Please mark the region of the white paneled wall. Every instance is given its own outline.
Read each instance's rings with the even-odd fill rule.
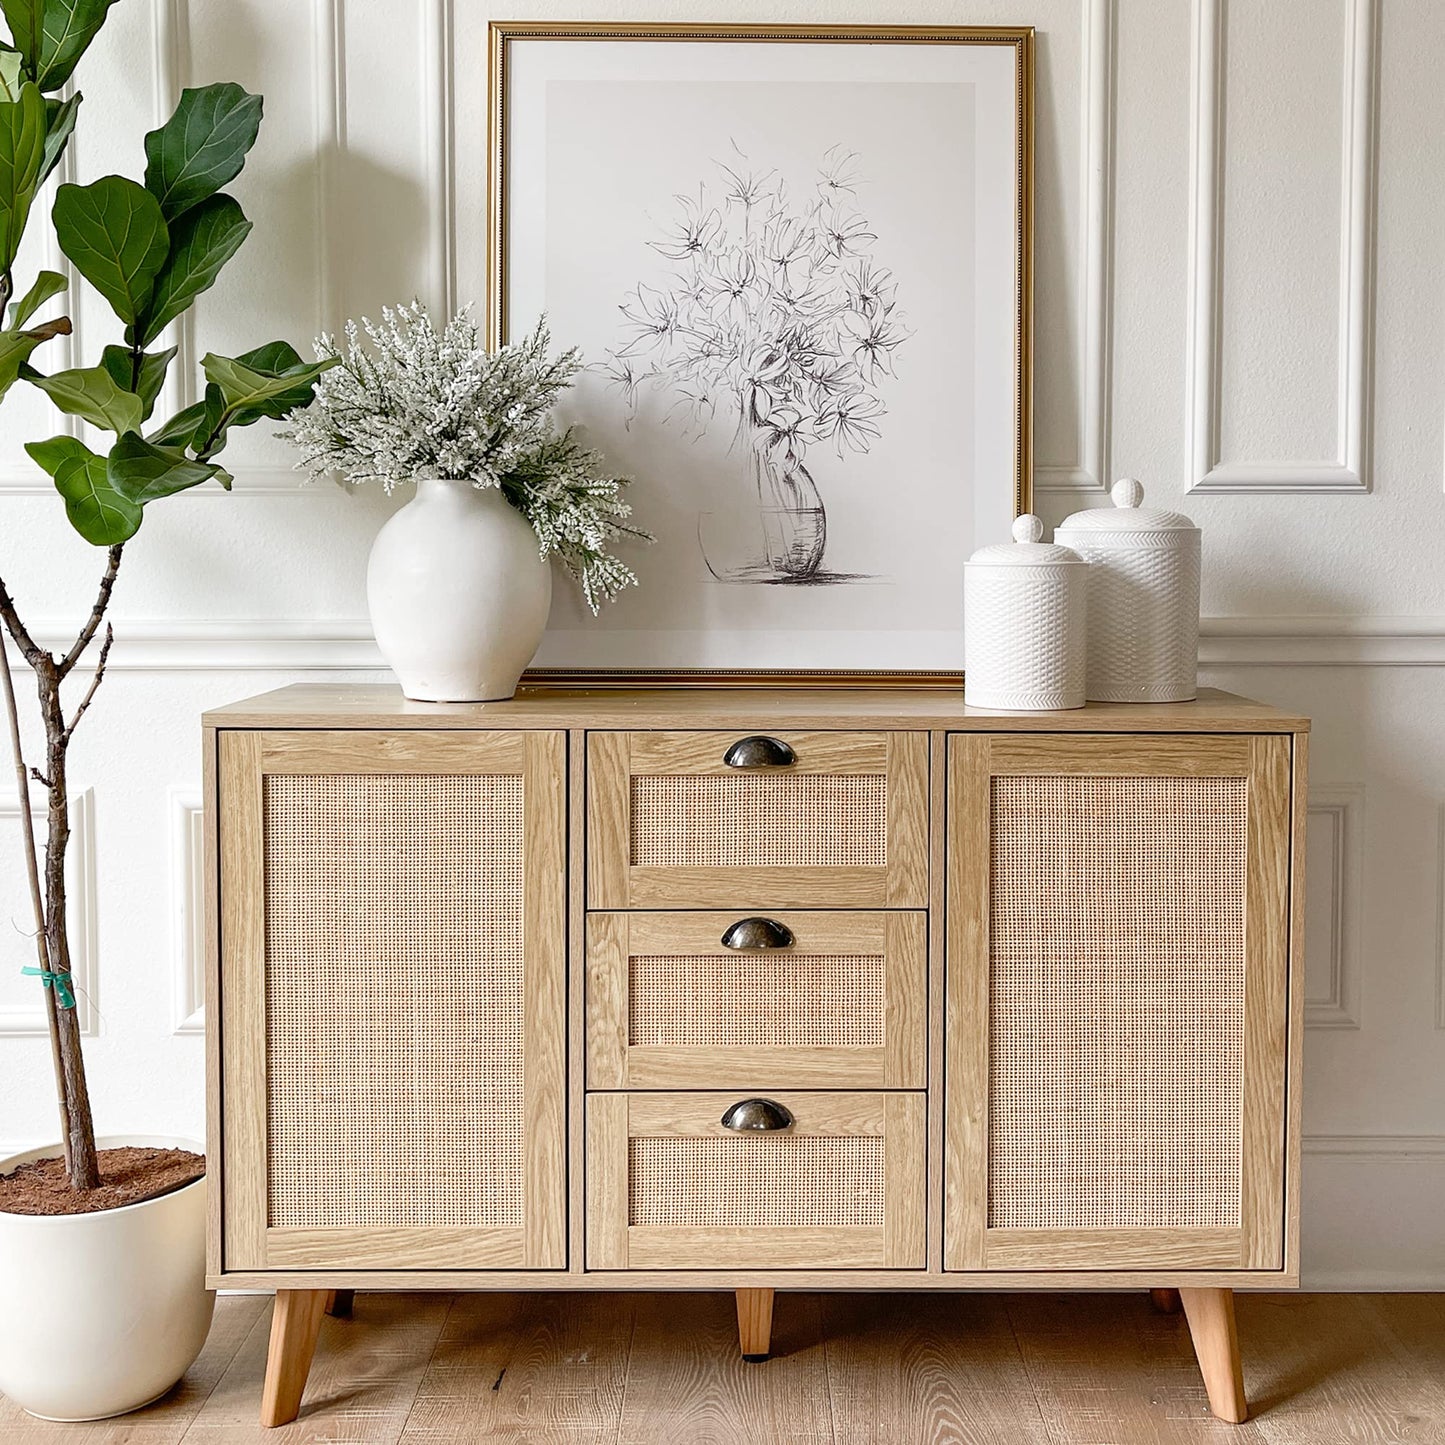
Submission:
[[[1205,527],[1205,679],[1315,717],[1309,847],[1304,1274],[1315,1285],[1445,1285],[1445,810],[1445,293],[1440,283],[1445,242],[1445,7],[1422,0],[801,0],[715,0],[706,15],[725,21],[1030,23],[1039,27],[1037,410],[1040,506],[1050,521],[1099,500],[1113,475],[1142,476],[1153,501],[1186,509]],[[75,748],[81,798],[74,887],[101,1128],[200,1133],[203,1049],[196,976],[198,713],[207,706],[300,677],[378,678],[361,596],[364,552],[389,503],[296,485],[284,445],[258,433],[233,443],[236,494],[193,493],[154,509],[128,555],[116,596],[115,669]],[[86,99],[74,164],[79,179],[142,169],[141,138],[185,83],[234,78],[267,96],[261,140],[237,191],[257,230],[179,338],[185,356],[310,335],[394,299],[479,300],[483,290],[487,8],[478,0],[126,0],[80,75]],[[0,429],[0,569],[45,632],[58,633],[87,609],[100,557],[75,539],[20,442],[60,427],[41,396],[16,388]],[[26,956],[14,794],[0,800],[0,1147],[53,1135],[48,1060]],[[685,0],[517,0],[504,17],[698,19]],[[114,329],[93,296],[78,306],[74,355],[89,360]],[[28,267],[58,259],[37,244]]]

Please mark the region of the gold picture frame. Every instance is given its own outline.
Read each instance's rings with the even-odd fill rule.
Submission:
[[[1033,431],[1033,276],[1035,36],[1032,26],[861,26],[519,21],[493,20],[488,28],[488,120],[486,338],[493,350],[509,341],[507,240],[511,186],[509,174],[509,87],[512,47],[519,42],[588,40],[640,42],[710,41],[831,44],[982,45],[1011,48],[1013,54],[1017,144],[1013,170],[1017,219],[1016,256],[1015,400],[1017,431],[1014,459],[1014,503],[1017,514],[1032,511]],[[961,688],[962,670],[663,668],[538,668],[524,674],[525,685],[570,688],[797,686],[803,688]]]

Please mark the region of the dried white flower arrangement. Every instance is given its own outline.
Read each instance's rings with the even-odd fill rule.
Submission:
[[[578,584],[592,613],[638,579],[608,548],[619,537],[653,540],[628,522],[632,509],[622,496],[629,480],[608,474],[601,456],[551,420],[553,407],[582,366],[575,347],[550,357],[550,337],[544,321],[524,340],[489,354],[479,343],[477,328],[466,307],[438,333],[424,304],[383,309],[381,322],[346,323],[343,349],[329,334],[316,341],[317,359],[340,362],[325,373],[310,404],[288,416],[289,428],[282,433],[303,452],[298,467],[315,479],[330,475],[352,483],[380,481],[386,491],[423,476],[469,481],[478,488],[497,487],[534,528],[543,558],[555,554]]]

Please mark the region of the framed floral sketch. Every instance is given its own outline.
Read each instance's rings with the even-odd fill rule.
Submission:
[[[544,313],[558,341],[580,346],[586,363],[565,414],[633,485],[636,519],[658,542],[628,555],[642,582],[596,619],[559,594],[536,665],[600,681],[638,677],[714,683],[776,673],[813,682],[899,679],[957,683],[962,669],[962,563],[977,546],[1007,539],[1013,517],[1030,506],[1033,30],[1025,28],[714,27],[493,22],[491,26],[488,332],[494,346],[526,333]]]

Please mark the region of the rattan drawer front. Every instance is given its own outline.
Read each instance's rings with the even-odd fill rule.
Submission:
[[[926,1083],[926,915],[920,912],[777,912],[761,917],[738,913],[593,913],[587,920],[587,1024],[588,1086],[593,1089],[764,1088],[923,1088]],[[724,936],[735,942],[766,940],[774,946],[727,947]]]
[[[588,899],[592,908],[747,907],[926,907],[928,737],[922,733],[764,732],[760,740],[741,733],[699,732],[591,733],[588,745]],[[759,756],[743,767],[724,761],[743,742]]]
[[[953,1268],[1189,1266],[1279,1269],[1282,1264],[1288,748],[1284,738],[1154,739],[1143,749],[1106,739],[1000,739],[950,740],[948,1059],[950,1072],[947,1265]]]
[[[925,1262],[925,1096],[921,1093],[767,1093],[766,1098],[792,1115],[791,1126],[778,1132],[727,1129],[720,1121],[748,1093],[590,1094],[587,1101],[587,1267],[592,1270],[625,1269],[836,1268],[922,1269]]]

